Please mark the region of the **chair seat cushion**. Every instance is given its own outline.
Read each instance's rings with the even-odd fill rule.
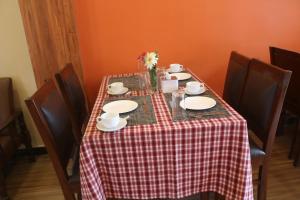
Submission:
[[[266,154],[262,148],[260,147],[262,144],[259,140],[259,139],[254,132],[250,129],[248,129],[249,143],[250,147],[251,161],[253,166],[258,166],[263,164],[264,159],[266,155]]]
[[[69,176],[69,180],[68,181],[71,188],[74,192],[80,192],[80,177],[79,160],[79,147],[75,147],[75,156],[73,158],[73,164],[72,169],[71,176]]]
[[[262,148],[260,146],[263,144],[258,140],[260,139],[256,136],[255,132],[254,132],[250,129],[248,129],[248,133],[249,139],[250,148],[251,158],[258,157],[264,157],[266,155]],[[258,144],[260,145],[257,145]]]
[[[251,138],[250,141],[250,149],[251,157],[264,157],[266,155],[264,151],[259,147],[255,143]]]
[[[80,192],[80,177],[79,172],[79,168],[78,166],[78,170],[73,172],[74,173],[70,176],[68,181],[71,189],[75,192]]]
[[[81,129],[82,137],[84,135],[87,125],[89,121],[89,117],[91,117],[89,116],[87,117],[85,118],[87,119],[85,119],[83,124],[82,125]]]

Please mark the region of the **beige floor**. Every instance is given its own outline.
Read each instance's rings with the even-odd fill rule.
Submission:
[[[48,155],[43,155],[41,156],[37,156],[37,161],[33,163],[29,163],[26,159],[18,159],[12,170],[7,178],[7,188],[9,196],[12,200],[58,200],[63,199],[62,192],[57,178],[53,167],[49,159]]]
[[[55,200],[63,199],[61,190],[53,168],[48,156],[47,155],[37,156],[37,162],[33,163],[28,163],[26,159],[18,159],[7,179],[7,185],[9,196],[14,200]],[[289,136],[281,136],[276,139],[275,146],[273,152],[269,178],[268,193],[268,200],[300,200],[300,168],[294,168],[292,165],[292,161],[287,159],[290,140]]]

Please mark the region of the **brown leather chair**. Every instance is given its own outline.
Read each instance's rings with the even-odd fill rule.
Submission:
[[[75,192],[81,197],[80,189],[79,168],[78,155],[73,164],[73,168],[72,173],[68,174],[67,167],[70,163],[70,158],[73,153],[73,149],[75,142],[74,134],[73,133],[71,120],[66,106],[55,85],[53,80],[49,80],[29,99],[25,101],[33,118],[46,147],[55,169],[56,173],[61,185],[65,199],[75,199]]]
[[[22,112],[15,110],[14,104],[12,78],[0,78],[0,96],[1,94],[0,103],[0,171],[0,199],[4,199],[8,198],[5,187],[5,177],[3,173],[3,169],[19,147],[20,147],[23,143],[30,154],[32,152],[31,137],[26,127],[23,116]],[[33,161],[34,160],[32,153],[30,159]]]
[[[289,155],[290,158],[295,157],[294,166],[300,165],[300,125],[299,121],[300,113],[300,93],[299,95],[300,87],[300,54],[296,52],[289,51],[287,50],[274,47],[270,47],[270,56],[271,64],[275,65],[279,67],[287,70],[291,70],[293,72],[287,92],[285,101],[280,121],[280,131],[283,132],[284,123],[287,115],[287,113],[291,113],[297,120],[298,126],[297,130],[294,131],[294,136],[292,142],[291,149]],[[297,141],[299,142],[297,145]]]
[[[71,114],[72,123],[74,128],[75,136],[77,143],[80,144],[82,136],[84,133],[90,115],[86,96],[79,79],[71,63],[68,63],[59,73],[55,74],[56,81],[58,86],[67,105],[68,109]]]
[[[253,167],[259,167],[258,200],[266,200],[267,178],[271,153],[277,127],[284,99],[291,75],[291,72],[265,63],[255,59],[250,62],[248,72],[240,104],[241,112],[247,121],[248,127],[254,135],[257,140],[249,137],[252,163]]]
[[[224,86],[223,97],[225,101],[235,109],[239,112],[239,104],[241,96],[245,82],[247,73],[249,67],[250,59],[234,51],[231,54],[228,66],[227,73]]]

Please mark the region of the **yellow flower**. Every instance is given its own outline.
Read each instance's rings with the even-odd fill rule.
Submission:
[[[154,66],[157,64],[158,58],[157,54],[154,52],[147,52],[144,58],[144,62],[146,67],[151,70],[153,67]]]

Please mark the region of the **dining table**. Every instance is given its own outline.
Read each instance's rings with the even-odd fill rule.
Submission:
[[[80,175],[82,198],[90,200],[95,199],[178,199],[202,192],[214,192],[224,196],[226,200],[253,200],[253,192],[251,163],[247,124],[246,120],[230,106],[215,92],[205,83],[206,91],[200,95],[212,98],[216,101],[216,105],[210,109],[198,111],[191,111],[185,110],[174,116],[170,104],[173,95],[159,91],[152,92],[141,87],[139,73],[134,73],[121,74],[104,76],[80,147]],[[121,115],[121,117],[129,116],[126,127],[113,132],[102,132],[97,127],[97,117],[102,113],[104,104],[119,100],[131,100],[138,103],[138,108],[133,111]],[[107,90],[109,84],[117,81],[122,82],[130,90],[125,95],[108,95]],[[190,70],[192,77],[188,80],[179,81],[179,87],[184,87],[187,81],[193,80],[203,82]]]

